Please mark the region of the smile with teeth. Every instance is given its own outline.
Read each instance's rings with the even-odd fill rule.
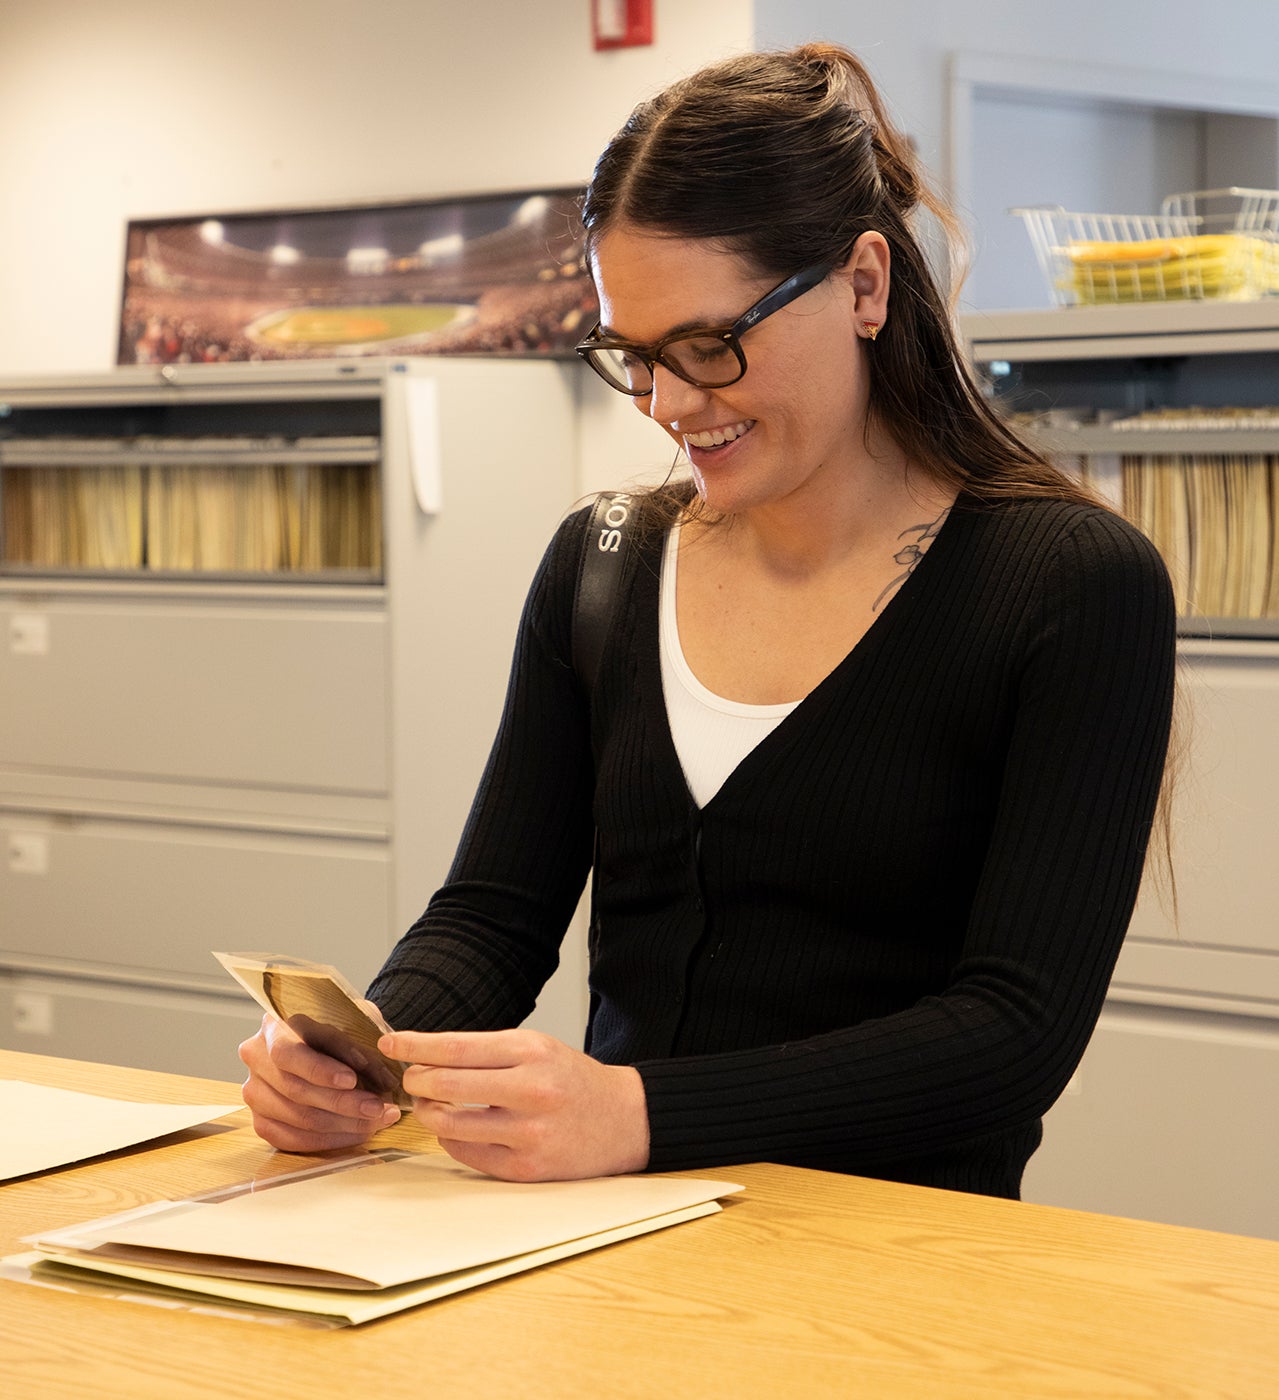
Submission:
[[[685,440],[688,445],[704,450],[720,447],[745,435],[754,427],[754,420],[745,420],[735,424],[719,427],[699,433],[685,433]]]

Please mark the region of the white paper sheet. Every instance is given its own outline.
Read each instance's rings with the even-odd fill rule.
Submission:
[[[94,1156],[132,1146],[236,1112],[241,1105],[177,1105],[128,1102],[14,1080],[0,1079],[0,1181],[78,1162]]]

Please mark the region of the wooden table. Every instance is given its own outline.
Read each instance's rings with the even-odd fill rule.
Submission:
[[[1179,1397],[1279,1398],[1279,1243],[756,1163],[717,1171],[747,1187],[720,1214],[576,1258],[358,1328],[320,1332],[72,1295],[0,1279],[0,1393],[24,1400],[226,1397],[503,1400],[574,1399],[748,1400],[752,1397],[966,1397]],[[277,1156],[253,1135],[245,1111],[150,1146],[0,1185],[0,1254],[16,1253],[23,1234],[297,1167],[302,1159]],[[236,1085],[0,1051],[0,1076],[131,1099],[195,1103],[240,1101]],[[378,1144],[431,1148],[414,1123],[384,1133]]]

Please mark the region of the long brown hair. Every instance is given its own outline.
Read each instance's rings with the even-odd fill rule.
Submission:
[[[749,53],[705,67],[637,107],[600,156],[581,208],[589,253],[609,229],[622,225],[711,243],[742,258],[761,275],[783,279],[801,268],[846,255],[862,232],[877,230],[889,244],[891,274],[888,313],[869,355],[870,418],[889,433],[913,465],[971,498],[991,502],[1019,497],[1047,497],[1111,508],[1083,484],[1057,468],[1004,423],[975,384],[955,335],[952,303],[940,292],[918,226],[929,216],[952,271],[965,242],[958,219],[927,181],[909,141],[894,125],[862,61],[841,46],[814,42],[785,51]],[[1163,886],[1177,903],[1170,851],[1170,802],[1182,724],[1178,716],[1152,844]],[[648,525],[659,529],[688,510],[695,494],[690,483],[681,479],[642,493]]]

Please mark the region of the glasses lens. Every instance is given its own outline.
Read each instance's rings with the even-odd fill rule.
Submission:
[[[612,385],[623,392],[635,396],[648,393],[652,388],[652,380],[648,366],[643,360],[628,350],[612,347],[590,348],[587,354],[592,365]]]
[[[695,335],[668,342],[662,350],[661,361],[687,381],[697,386],[707,388],[723,387],[737,381],[744,373],[744,362],[732,342],[720,336],[703,336]]]

